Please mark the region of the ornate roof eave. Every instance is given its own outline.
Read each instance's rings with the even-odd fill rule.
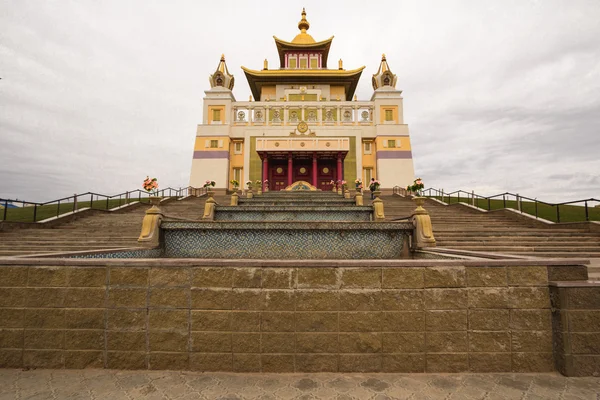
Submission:
[[[327,59],[329,50],[334,36],[332,36],[328,39],[319,42],[303,44],[288,42],[280,39],[273,35],[277,48],[280,58],[280,64],[282,69],[285,65],[285,56],[284,52],[287,50],[319,50],[323,51],[322,65],[325,69],[327,66]]]
[[[346,100],[351,102],[362,72],[365,66],[352,70],[334,70],[312,69],[290,69],[268,70],[257,71],[242,67],[248,81],[250,88],[255,99],[260,99],[261,86],[286,83],[291,84],[307,84],[316,83],[344,85],[346,90]]]

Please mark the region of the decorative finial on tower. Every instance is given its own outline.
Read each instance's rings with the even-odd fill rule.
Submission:
[[[266,59],[265,58],[264,63],[263,70],[268,70],[268,60]]]
[[[339,59],[338,66],[339,70],[343,70],[343,63],[342,59]]]
[[[212,88],[219,86],[220,87],[224,87],[232,90],[234,86],[234,77],[229,72],[225,62],[225,57],[222,53],[220,61],[214,74],[210,75],[209,80]]]
[[[303,8],[301,15],[302,17],[299,23],[298,22],[298,27],[301,31],[302,33],[306,33],[310,26],[309,22],[306,19],[306,15],[305,8]]]
[[[373,75],[372,81],[372,85],[375,90],[385,86],[389,86],[395,88],[397,80],[396,75],[392,73],[387,62],[385,54],[382,54],[381,62],[377,73]]]

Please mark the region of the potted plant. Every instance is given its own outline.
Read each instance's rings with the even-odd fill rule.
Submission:
[[[149,178],[149,176],[147,176],[145,180],[143,182],[143,187],[150,195],[149,199],[151,204],[154,206],[158,206],[160,202],[161,198],[157,196],[158,190],[159,184],[158,186],[157,178]]]
[[[233,179],[229,181],[232,186],[234,191],[237,191],[239,186],[239,182],[237,180]]]
[[[248,190],[251,190],[252,188],[253,182],[250,180],[246,182],[246,183]]]
[[[269,191],[269,182],[270,181],[266,180],[264,182],[264,191],[267,192]]]
[[[336,192],[336,182],[333,180],[331,180],[330,183],[331,186],[332,184],[332,191],[335,192]]]
[[[207,194],[210,198],[214,193],[211,189],[215,186],[215,181],[210,180],[206,180],[204,185],[202,186],[205,188],[206,188]]]
[[[424,185],[421,178],[416,178],[418,179],[415,179],[412,185],[407,186],[408,191],[413,193],[415,197],[421,197],[421,190],[424,189]]]
[[[262,194],[262,181],[260,180],[256,180],[255,183],[257,187],[257,194],[260,195]]]
[[[362,188],[362,180],[359,178],[358,177],[355,181],[355,187],[358,191],[359,188]]]

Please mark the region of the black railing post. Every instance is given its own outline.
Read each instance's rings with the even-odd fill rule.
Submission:
[[[557,222],[560,223],[560,217],[559,206],[558,203],[556,206],[556,210]]]
[[[460,203],[460,191],[458,192],[457,203]]]
[[[90,209],[93,209],[93,196],[95,196],[91,193]]]
[[[506,198],[504,194],[503,195],[503,208],[506,208]]]
[[[589,221],[588,207],[588,203],[586,199],[585,204],[585,213],[586,221]]]
[[[60,213],[60,200],[58,200],[57,209],[57,218],[59,217]]]
[[[37,212],[37,204],[38,203],[34,204],[33,220],[33,222],[36,222]]]
[[[8,200],[5,200],[3,215],[3,220],[6,220],[7,218],[8,202]]]
[[[138,191],[138,202],[142,203],[141,202],[141,191]]]
[[[109,208],[109,197],[106,197],[106,210],[110,209]]]
[[[536,199],[535,204],[535,214],[537,220],[538,217],[538,202]]]
[[[491,209],[491,201],[489,197],[488,199],[488,211],[492,210]]]

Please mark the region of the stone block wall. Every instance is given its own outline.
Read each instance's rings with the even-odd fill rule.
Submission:
[[[552,284],[550,288],[551,292],[554,338],[554,345],[556,368],[565,376],[600,376],[600,282],[558,282]]]
[[[427,260],[428,266],[403,266],[397,262],[380,262],[368,267],[353,267],[351,262],[340,262],[338,267],[298,267],[288,264],[258,267],[228,266],[197,266],[191,261],[170,262],[153,261],[153,266],[143,267],[140,260],[94,260],[70,266],[0,265],[0,367],[151,369],[256,372],[330,371],[335,372],[541,372],[555,370],[552,349],[552,319],[548,284],[549,278],[577,279],[586,274],[585,267],[551,267],[531,265],[452,265]]]

